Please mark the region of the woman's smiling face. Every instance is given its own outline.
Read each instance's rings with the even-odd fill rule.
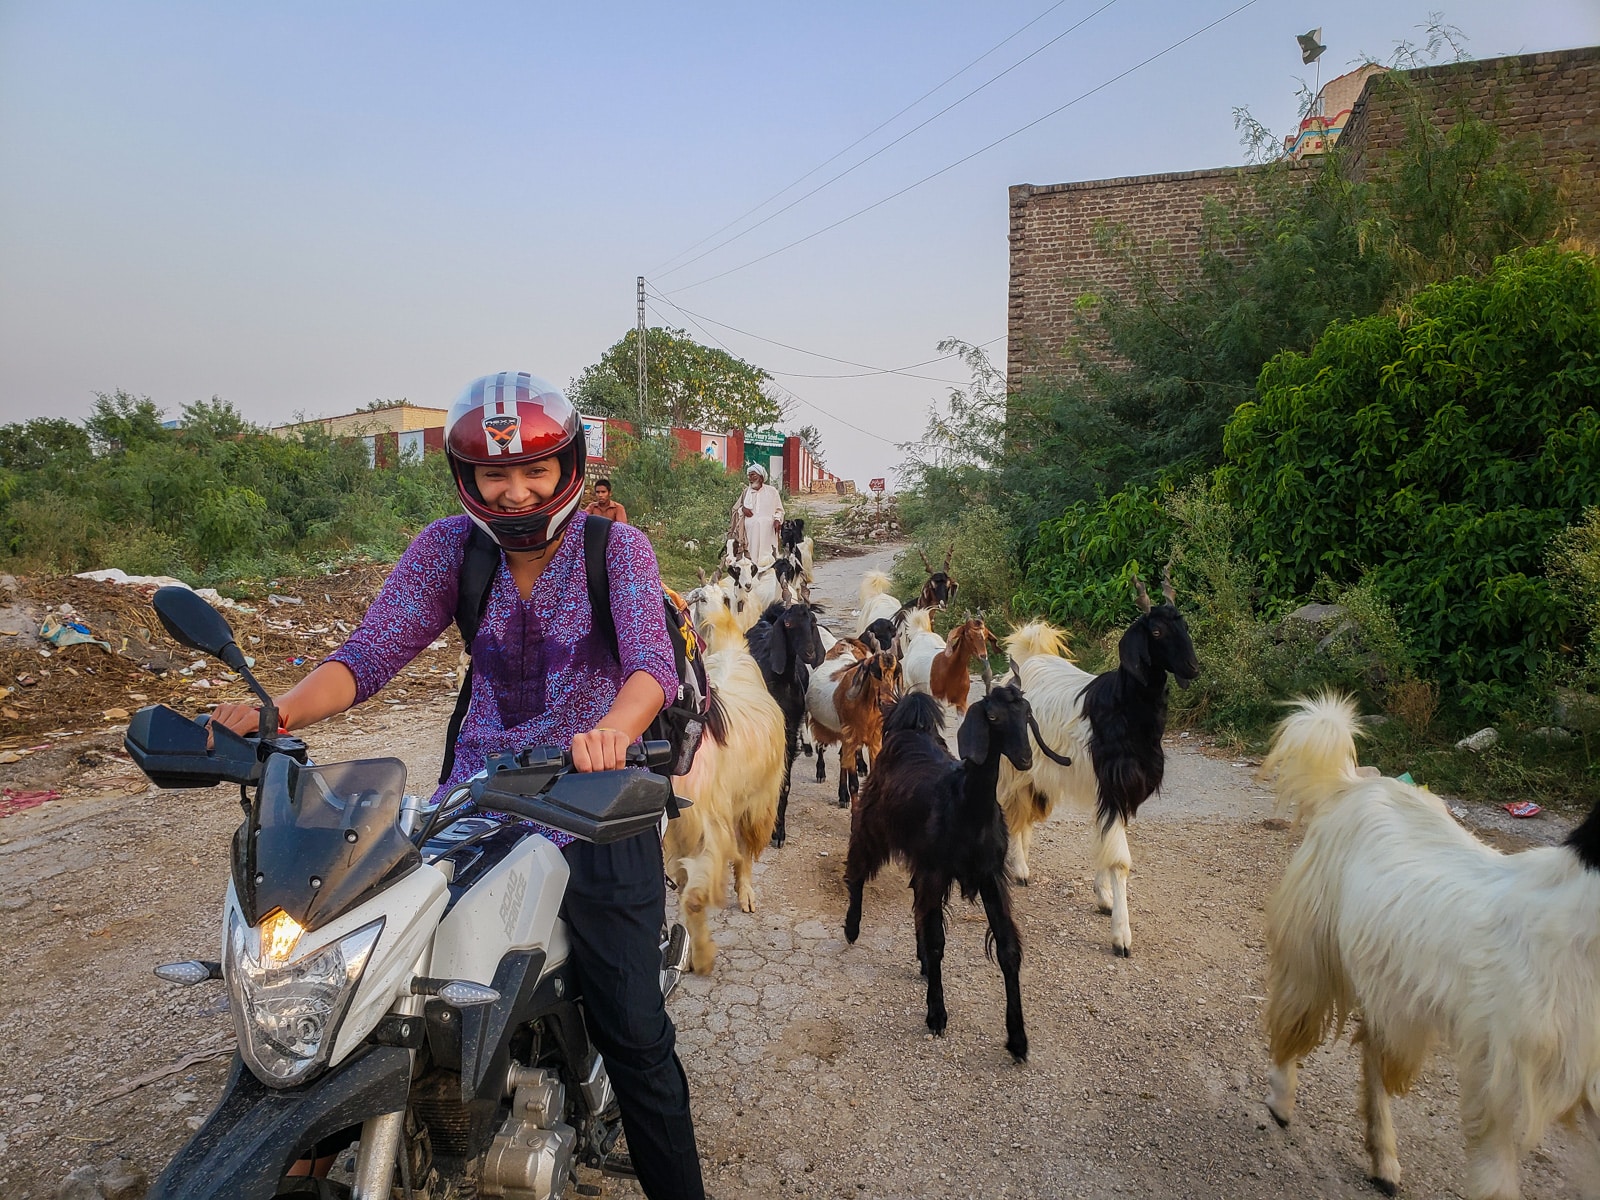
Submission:
[[[556,492],[560,479],[560,465],[555,456],[531,463],[508,465],[475,465],[474,470],[475,481],[484,505],[498,512],[513,514],[529,511],[550,500]]]

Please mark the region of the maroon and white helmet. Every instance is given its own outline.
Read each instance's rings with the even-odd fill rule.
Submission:
[[[587,452],[580,414],[557,387],[529,373],[504,372],[479,378],[467,386],[451,408],[445,426],[445,448],[464,510],[503,550],[524,551],[543,549],[563,531],[581,501]],[[549,501],[527,512],[505,514],[486,507],[479,491],[473,468],[478,465],[519,466],[553,457],[559,460],[560,472],[557,489]]]

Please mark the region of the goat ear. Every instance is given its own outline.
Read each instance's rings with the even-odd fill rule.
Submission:
[[[1119,656],[1121,668],[1127,671],[1141,685],[1148,684],[1151,664],[1148,632],[1142,619],[1128,629],[1119,643]]]
[[[972,704],[958,730],[958,754],[962,761],[982,765],[988,758],[990,752],[989,705],[986,698]]]
[[[947,597],[947,602],[955,597],[959,587],[958,581],[950,580],[948,584]]]
[[[771,628],[767,641],[767,655],[774,674],[781,676],[786,672],[789,655],[789,631],[786,624],[778,624]]]

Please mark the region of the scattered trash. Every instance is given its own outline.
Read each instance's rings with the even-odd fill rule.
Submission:
[[[1396,777],[1398,781],[1412,786],[1416,786],[1416,782],[1409,771],[1407,771]]]
[[[36,685],[38,681],[35,677],[27,673],[23,673],[15,677],[17,683],[23,687],[32,687]]]
[[[130,718],[130,714],[128,710],[118,707],[114,707],[104,711],[102,715],[104,720],[125,721]]]
[[[1507,803],[1500,806],[1514,817],[1522,819],[1538,816],[1543,810],[1539,805],[1530,801],[1520,801],[1522,802]]]
[[[269,605],[303,605],[303,598],[280,595],[275,593],[268,596],[268,601]]]
[[[62,793],[55,789],[33,790],[14,790],[10,788],[0,789],[0,818],[41,805],[49,801],[60,798]]]
[[[290,665],[299,666],[306,662],[306,656],[295,656],[286,660]]]

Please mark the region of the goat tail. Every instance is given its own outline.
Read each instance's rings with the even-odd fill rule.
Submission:
[[[1320,807],[1358,779],[1355,739],[1362,731],[1354,700],[1347,695],[1326,691],[1290,702],[1291,714],[1280,723],[1260,772],[1262,778],[1273,777],[1278,813],[1291,813],[1297,825],[1314,819]]]
[[[864,608],[874,596],[890,592],[892,585],[892,580],[887,573],[880,571],[870,571],[865,574],[861,581],[858,594],[860,607]]]
[[[1064,633],[1042,620],[1035,620],[1013,631],[1004,641],[1009,657],[1018,665],[1035,656],[1064,657],[1070,661],[1074,658],[1069,651]]]

